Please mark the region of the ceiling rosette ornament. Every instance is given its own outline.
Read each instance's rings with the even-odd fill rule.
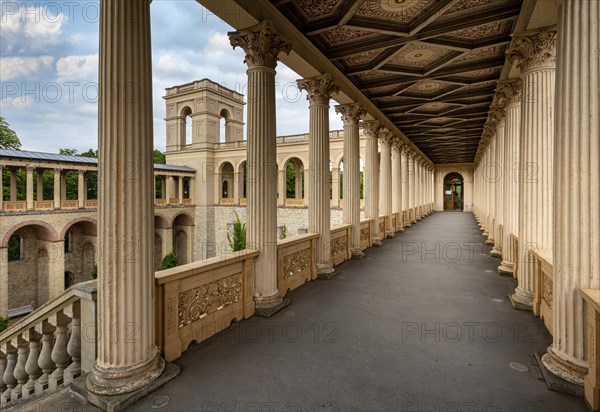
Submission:
[[[240,47],[245,51],[246,55],[244,61],[250,68],[262,66],[272,68],[276,67],[279,53],[283,53],[287,54],[291,51],[292,45],[281,37],[279,34],[274,31],[272,24],[268,19],[247,29],[227,33],[230,39],[230,44],[235,48]]]

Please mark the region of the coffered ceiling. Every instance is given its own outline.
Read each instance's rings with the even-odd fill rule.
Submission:
[[[505,61],[504,52],[511,39],[510,35],[521,10],[521,0],[271,0],[272,4],[330,60],[434,163],[471,162],[474,158],[494,92],[495,86]]]

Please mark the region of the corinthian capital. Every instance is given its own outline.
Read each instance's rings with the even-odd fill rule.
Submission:
[[[381,126],[380,122],[376,120],[371,120],[373,121],[364,121],[363,124],[363,130],[366,138],[377,138],[378,136],[378,132],[381,127]]]
[[[340,87],[333,83],[329,74],[325,74],[316,77],[297,80],[297,85],[300,90],[306,90],[308,95],[307,98],[311,104],[328,104],[332,94],[340,92]]]
[[[356,103],[351,104],[335,105],[335,112],[341,115],[344,124],[357,124],[360,119],[366,115],[366,111],[360,104]]]
[[[507,105],[516,103],[520,103],[521,98],[522,84],[521,79],[509,79],[507,80],[499,81],[495,90],[501,95],[501,103]]]
[[[380,144],[391,145],[392,142],[394,137],[393,133],[386,128],[380,128],[379,131],[378,136]]]
[[[261,66],[272,68],[276,68],[279,53],[283,52],[287,54],[291,51],[292,45],[275,32],[270,21],[266,20],[258,24],[249,28],[229,33],[230,42],[234,49],[239,46],[244,50],[246,54],[244,62],[251,68]]]
[[[525,33],[514,35],[510,48],[506,52],[508,59],[512,62],[516,62],[518,66],[523,72],[538,68],[549,67],[555,67],[556,63],[556,29],[543,29],[534,33]]]

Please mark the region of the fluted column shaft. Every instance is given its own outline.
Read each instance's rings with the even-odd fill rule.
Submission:
[[[491,253],[493,256],[500,257],[502,256],[503,245],[504,241],[503,230],[503,218],[504,214],[503,207],[504,192],[503,188],[505,177],[503,174],[504,170],[505,134],[505,122],[503,109],[497,108],[497,115],[501,117],[496,126],[496,150],[494,174],[496,179],[495,209],[496,211],[495,239],[494,247]]]
[[[505,110],[506,127],[505,130],[505,146],[504,195],[504,208],[503,213],[504,229],[503,233],[504,239],[503,260],[497,270],[502,274],[513,275],[515,264],[515,251],[512,245],[511,233],[516,232],[518,228],[519,186],[519,149],[520,127],[521,99],[521,80],[512,80],[501,84],[505,89],[505,94],[507,97],[507,104]]]
[[[279,52],[289,53],[291,46],[273,31],[269,20],[247,29],[228,33],[232,47],[241,47],[246,54],[245,61],[248,67],[247,146],[247,244],[249,248],[255,248],[261,251],[255,262],[255,285],[254,296],[257,312],[279,307],[282,303],[277,284],[277,180],[278,172],[276,160],[276,136],[275,69]]]
[[[380,144],[381,150],[380,157],[381,161],[380,170],[380,180],[381,184],[380,189],[380,206],[382,214],[387,216],[385,226],[386,237],[394,237],[395,230],[392,226],[392,208],[393,204],[392,193],[392,165],[391,152],[392,134],[387,130],[383,128],[380,134]]]
[[[402,163],[402,159],[401,144],[396,143],[392,147],[392,211],[398,214],[397,228],[402,230],[402,195],[403,193],[402,188],[403,184]]]
[[[31,211],[34,207],[34,199],[33,176],[35,169],[32,167],[27,167],[26,170],[26,197],[27,209]]]
[[[514,44],[508,52],[511,59],[518,62],[521,72],[523,96],[521,107],[521,120],[519,162],[522,175],[519,181],[519,222],[518,285],[511,299],[532,310],[535,293],[535,260],[532,252],[538,249],[551,249],[553,239],[553,154],[555,87],[556,31],[542,30],[532,35],[514,36]]]
[[[416,174],[416,155],[412,152],[409,157],[409,207],[411,211],[410,215],[411,223],[416,223],[417,219],[416,218],[416,187],[417,183]]]
[[[362,106],[355,104],[344,105],[336,106],[336,112],[342,116],[344,127],[344,151],[343,155],[344,163],[343,194],[343,219],[344,223],[352,225],[352,236],[351,249],[352,257],[357,259],[363,256],[360,243],[360,160],[359,121],[366,113]]]
[[[488,188],[488,217],[486,227],[488,238],[486,241],[486,245],[493,245],[495,241],[495,214],[496,216],[495,203],[496,187],[495,168],[496,144],[497,140],[495,131],[491,139],[490,145],[488,146],[487,161],[487,173],[486,173]]]
[[[410,227],[411,223],[410,215],[407,213],[410,209],[409,202],[409,194],[410,190],[409,179],[409,158],[407,148],[403,146],[401,153],[402,184],[402,205],[403,215],[406,215],[406,219],[403,223],[403,227]]]
[[[380,127],[379,122],[374,121],[364,122],[365,146],[365,158],[364,183],[365,205],[365,217],[373,219],[371,226],[371,230],[372,244],[378,247],[381,243],[379,236],[379,170],[378,147],[378,131]]]
[[[98,219],[99,262],[98,269],[98,328],[97,357],[94,369],[88,376],[87,386],[92,392],[109,395],[130,392],[146,385],[156,379],[165,367],[155,343],[154,262],[153,231],[154,184],[152,159],[153,143],[151,36],[150,27],[150,0],[115,0],[100,2],[99,139],[99,162]]]
[[[578,288],[600,289],[600,166],[600,100],[598,91],[600,86],[600,1],[564,0],[559,3],[558,13],[556,83],[556,108],[554,154],[554,215],[555,227],[553,249],[553,297],[553,343],[542,360],[551,371],[565,379],[581,384],[583,371],[587,366],[583,302],[579,294]]]
[[[298,80],[297,82],[299,89],[307,91],[309,103],[309,174],[311,181],[309,188],[309,204],[308,209],[309,231],[320,235],[317,241],[317,273],[322,276],[334,272],[330,244],[330,188],[329,167],[330,157],[329,134],[329,102],[332,93],[339,91],[339,87],[333,84],[329,75],[322,75],[313,78]]]

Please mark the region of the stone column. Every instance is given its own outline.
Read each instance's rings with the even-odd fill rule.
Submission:
[[[506,177],[504,174],[505,169],[504,165],[505,147],[505,127],[504,110],[502,106],[494,106],[491,110],[491,114],[494,118],[496,122],[496,151],[494,173],[496,180],[495,211],[497,211],[496,216],[495,243],[490,255],[496,257],[502,257],[502,253],[504,241],[504,219],[503,203],[504,195],[504,181]]]
[[[287,175],[285,167],[283,170],[279,170],[278,173],[278,193],[277,202],[279,206],[285,206],[285,201],[287,193],[287,179],[286,181]]]
[[[178,194],[179,204],[183,204],[183,178],[182,176],[178,176]]]
[[[379,170],[378,147],[378,133],[381,126],[378,121],[368,121],[363,123],[363,129],[365,137],[365,155],[364,178],[365,212],[365,217],[373,219],[371,227],[372,246],[381,246],[381,241],[379,238]]]
[[[382,214],[386,215],[386,222],[385,233],[387,238],[395,238],[395,228],[392,227],[393,206],[392,191],[392,172],[391,149],[393,135],[389,130],[382,128],[379,133],[379,140],[381,148],[380,161],[380,171],[381,175],[380,182],[380,206]]]
[[[403,176],[402,171],[401,153],[402,145],[399,141],[395,141],[392,147],[392,211],[399,214],[398,215],[395,231],[397,228],[399,231],[403,231],[402,224],[402,180]]]
[[[166,188],[165,192],[166,194],[167,204],[169,204],[169,199],[174,197],[174,183],[173,176],[167,174],[166,179]],[[220,192],[220,187],[219,189],[219,194]]]
[[[496,136],[495,130],[490,130],[489,134],[491,138],[487,153],[486,174],[486,182],[488,187],[487,198],[488,216],[486,226],[486,230],[488,237],[486,240],[486,245],[491,246],[495,244],[495,194],[496,190],[495,169]]]
[[[64,170],[62,170],[60,176],[60,195],[61,201],[63,200],[67,200],[67,180],[66,178],[68,171]]]
[[[416,193],[417,195],[416,187],[417,183],[416,174],[416,153],[412,152],[409,155],[409,183],[410,190],[409,197],[409,207],[411,211],[410,215],[411,223],[417,223],[416,212]]]
[[[33,175],[36,168],[30,167],[26,167],[26,196],[27,210],[34,210],[34,200]]]
[[[9,200],[13,202],[17,200],[17,186],[16,169],[12,168],[10,168],[10,196]]]
[[[336,113],[341,114],[344,125],[344,155],[343,206],[343,221],[347,224],[352,224],[352,238],[351,251],[353,260],[362,258],[365,254],[361,251],[360,240],[360,156],[359,127],[358,122],[367,113],[358,103],[335,106]]]
[[[302,199],[303,197],[303,185],[302,172],[302,168],[297,165],[294,165],[295,169],[295,198],[298,199]],[[339,198],[339,191],[338,193],[338,200]]]
[[[325,74],[314,78],[297,80],[298,89],[307,91],[309,103],[309,168],[311,181],[309,195],[308,217],[309,223],[309,232],[316,233],[320,235],[317,241],[317,272],[319,276],[328,277],[334,273],[333,262],[331,258],[330,237],[330,186],[329,169],[330,159],[329,136],[329,101],[333,93],[339,92],[339,86],[333,84],[329,75]]]
[[[192,204],[197,204],[197,202],[195,196],[195,179],[196,178],[193,177],[189,178],[189,197],[191,200]]]
[[[332,176],[331,182],[332,188],[332,196],[331,200],[332,200],[333,207],[339,207],[340,201],[340,167],[334,167],[331,172]]]
[[[582,385],[584,372],[588,365],[586,350],[586,333],[583,302],[579,294],[579,288],[600,289],[600,230],[600,170],[597,163],[600,158],[600,121],[599,117],[600,103],[598,88],[600,84],[600,34],[599,30],[600,12],[600,1],[564,0],[559,3],[558,13],[556,79],[556,108],[554,154],[554,215],[555,228],[553,248],[554,283],[553,288],[553,342],[542,359],[545,366],[556,375],[571,382]],[[586,379],[586,399],[598,398],[598,390]]]
[[[8,292],[8,247],[0,247],[0,317],[8,317],[8,303],[9,299]]]
[[[240,201],[241,173],[239,171],[235,171],[237,172],[234,172],[233,193],[234,203],[235,205],[239,205]],[[190,187],[191,189],[191,184]],[[190,197],[191,199],[191,194]]]
[[[83,170],[79,170],[78,175],[78,207],[83,209],[84,205],[84,201],[86,200],[85,181],[85,171]]]
[[[43,191],[43,171],[38,169],[38,171],[36,175],[36,181],[37,197],[36,201],[40,201],[44,200]]]
[[[152,153],[153,147],[152,73],[150,19],[150,0],[115,0],[100,2],[99,101],[99,130],[98,247],[98,323],[97,356],[93,371],[88,374],[87,387],[92,392],[103,395],[114,395],[132,392],[153,382],[163,371],[165,364],[155,344],[154,253],[154,194]],[[128,338],[133,330],[135,334],[135,339]]]
[[[62,170],[60,169],[54,169],[54,190],[53,195],[54,205],[54,209],[60,209],[61,205],[61,189],[60,191],[61,178]]]
[[[410,191],[409,178],[409,161],[408,146],[403,145],[401,151],[402,185],[402,205],[403,215],[406,219],[402,222],[404,227],[411,227],[411,221],[409,212],[410,210],[410,202],[409,195]]]
[[[515,263],[515,252],[512,246],[511,233],[518,231],[518,206],[519,156],[520,121],[521,103],[521,79],[513,79],[511,80],[499,82],[497,90],[503,96],[502,99],[506,101],[505,116],[505,166],[503,184],[504,191],[503,212],[503,220],[504,224],[503,237],[504,235],[503,243],[504,245],[501,264],[498,268],[498,273],[506,275],[513,275]]]
[[[247,242],[250,248],[260,249],[260,253],[255,262],[255,287],[254,296],[258,314],[269,314],[282,306],[282,299],[279,294],[277,282],[277,183],[276,138],[275,71],[279,52],[289,53],[291,45],[274,32],[270,21],[264,21],[252,27],[241,31],[229,33],[230,40],[233,47],[242,47],[246,54],[245,61],[248,66],[247,147],[248,189],[247,206]]]
[[[521,109],[520,158],[519,165],[523,174],[519,181],[519,222],[518,285],[511,299],[520,309],[532,310],[535,293],[535,272],[533,252],[538,249],[551,249],[553,239],[553,151],[556,49],[556,29],[543,30],[513,36],[513,41],[507,55],[510,60],[518,63],[521,73],[523,96]]]

